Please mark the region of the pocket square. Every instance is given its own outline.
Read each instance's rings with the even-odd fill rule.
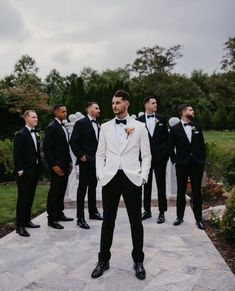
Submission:
[[[158,124],[159,126],[163,126],[163,124],[161,123]]]
[[[195,134],[198,134],[199,132],[200,131],[195,131]]]

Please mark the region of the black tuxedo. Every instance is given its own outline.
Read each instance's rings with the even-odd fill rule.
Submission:
[[[77,159],[76,165],[77,163],[79,166],[79,184],[77,192],[77,215],[78,219],[84,218],[84,201],[87,189],[88,187],[88,210],[90,215],[91,215],[97,212],[96,203],[96,190],[97,182],[95,166],[95,157],[98,144],[98,140],[93,126],[88,116],[76,122],[74,126],[70,141],[70,145],[73,152]],[[87,159],[86,163],[80,160],[85,155]],[[97,126],[97,132],[99,135],[99,126],[96,122],[94,126]]]
[[[187,185],[188,177],[190,177],[192,188],[192,196],[194,215],[197,221],[201,220],[202,216],[201,212],[202,212],[201,184],[203,173],[205,161],[205,145],[203,136],[202,131],[199,126],[193,123],[191,127],[192,133],[192,138],[190,142],[184,130],[183,125],[180,121],[179,123],[172,127],[170,131],[169,140],[169,144],[170,156],[172,163],[176,165],[177,187],[177,216],[179,219],[183,219],[186,202],[185,198],[185,194]]]
[[[50,183],[50,188],[48,193],[47,204],[48,220],[55,221],[62,215],[64,208],[64,197],[67,185],[69,172],[70,168],[71,159],[69,145],[64,130],[59,122],[56,119],[50,123],[45,132],[45,136],[43,146],[45,158],[47,162],[50,169],[51,178]],[[65,172],[64,176],[60,176],[55,173],[51,167],[58,166]]]
[[[16,223],[17,227],[21,227],[25,226],[27,222],[30,222],[31,210],[39,177],[42,169],[41,165],[40,148],[40,141],[38,133],[34,133],[36,138],[37,144],[37,148],[36,148],[31,134],[28,128],[26,127],[17,132],[14,138],[13,147],[13,154],[17,184],[18,192],[16,212]],[[20,171],[23,170],[23,174],[19,177],[18,171]]]
[[[148,133],[150,144],[152,159],[151,166],[149,174],[148,181],[144,186],[144,208],[147,212],[151,210],[151,200],[152,184],[153,170],[155,174],[158,191],[158,199],[159,211],[162,213],[167,210],[166,187],[166,170],[167,162],[169,157],[168,148],[168,134],[167,121],[164,116],[159,114],[155,114],[155,120],[156,122],[154,131],[152,137],[148,130]],[[146,124],[146,115],[144,114],[137,119],[138,120]]]

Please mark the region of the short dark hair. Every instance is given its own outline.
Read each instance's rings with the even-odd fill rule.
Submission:
[[[184,103],[184,104],[179,105],[178,108],[179,115],[182,116],[183,111],[186,109],[188,108],[186,107],[191,107],[191,105],[189,104]]]
[[[90,101],[86,103],[86,109],[93,105],[94,104],[98,105],[99,104],[95,101]]]
[[[126,101],[130,101],[130,97],[128,93],[129,92],[127,92],[124,90],[118,90],[114,93],[114,97],[122,97],[122,100]]]
[[[67,107],[65,105],[61,104],[56,104],[55,106],[54,104],[53,111],[55,111],[62,107]]]
[[[149,102],[150,99],[155,99],[157,102],[157,98],[155,96],[151,95],[146,97],[145,97],[143,101],[144,106],[147,102]]]

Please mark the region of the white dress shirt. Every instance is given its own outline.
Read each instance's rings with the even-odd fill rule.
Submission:
[[[68,143],[69,139],[69,134],[66,128],[64,127],[66,126],[62,126],[62,124],[65,124],[63,122],[56,118],[55,118],[60,125],[61,123],[62,128],[65,134],[67,141]]]
[[[35,147],[36,151],[38,151],[37,146],[37,141],[36,137],[35,132],[31,132],[31,129],[35,130],[36,129],[29,127],[27,124],[26,127],[29,131],[32,137]]]
[[[96,120],[95,121],[97,120],[91,117],[92,116],[87,115],[92,124],[93,127],[95,132],[96,138],[98,141],[98,124],[96,122],[92,122],[92,120]]]
[[[147,115],[151,115],[153,114],[149,114],[145,113],[146,123],[146,125],[151,136],[152,138],[155,129],[155,125],[156,123],[155,119],[155,115],[153,112],[154,117],[149,117],[148,119]]]
[[[192,137],[192,127],[189,125],[185,126],[184,124],[189,122],[186,122],[182,120],[181,121],[182,125],[185,132],[190,143],[191,143]]]
[[[125,128],[129,127],[128,126],[126,122],[126,124],[120,123],[121,124],[116,124],[116,135],[118,142],[120,146],[120,148],[121,148],[125,145],[127,137],[127,133],[125,132]],[[122,170],[121,164],[120,163],[119,170]],[[123,120],[127,120],[125,117]],[[118,119],[117,117],[116,119]]]

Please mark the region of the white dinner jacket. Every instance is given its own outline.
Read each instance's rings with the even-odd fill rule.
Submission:
[[[151,155],[148,135],[145,124],[132,118],[128,114],[127,119],[127,124],[124,128],[133,128],[132,132],[128,135],[126,132],[127,137],[122,147],[121,147],[117,138],[116,129],[115,118],[101,125],[101,127],[98,146],[96,154],[96,172],[98,180],[101,182],[102,186],[106,185],[115,175],[120,167],[124,172],[130,181],[137,186],[141,186],[143,182],[143,178],[147,182],[151,161]],[[140,154],[142,161],[139,161]]]

